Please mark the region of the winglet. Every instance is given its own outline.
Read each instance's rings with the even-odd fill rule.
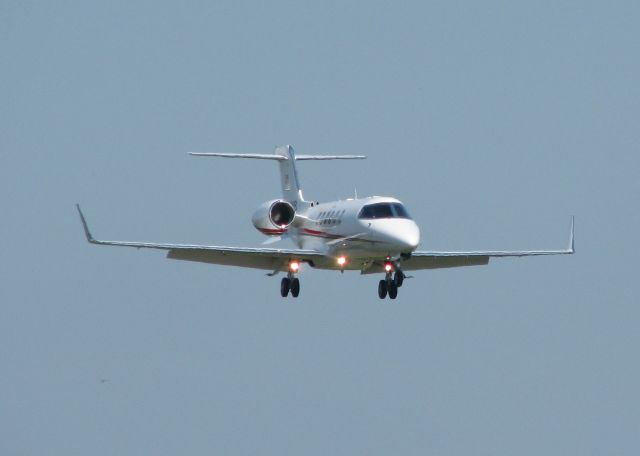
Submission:
[[[568,247],[567,252],[572,254],[575,253],[574,234],[574,222],[575,216],[572,216],[571,221],[570,232],[569,243]]]
[[[88,225],[79,205],[80,204],[76,204],[76,207],[78,211],[81,221],[83,225],[84,231],[88,242],[92,243],[96,242],[92,235],[88,227]]]

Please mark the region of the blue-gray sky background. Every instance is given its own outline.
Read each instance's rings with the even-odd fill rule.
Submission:
[[[550,1],[308,2],[191,1],[187,2],[26,2],[7,0],[0,3],[0,222],[0,454],[7,455],[343,454],[534,455],[636,455],[640,450],[638,257],[639,202],[640,8],[637,2]],[[190,150],[268,153],[288,142],[301,153],[366,153],[365,162],[302,163],[299,169],[307,197],[320,200],[367,194],[393,194],[405,202],[422,229],[424,249],[564,248],[571,214],[576,214],[576,256],[494,261],[488,267],[415,273],[395,302],[376,298],[376,277],[303,270],[301,298],[282,300],[276,280],[256,271],[168,261],[158,252],[88,246],[73,206],[80,201],[95,234],[101,238],[257,246],[264,238],[250,225],[250,214],[260,202],[279,196],[277,172],[273,163],[198,159],[185,155]]]

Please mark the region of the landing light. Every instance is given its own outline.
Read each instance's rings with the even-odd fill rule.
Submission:
[[[384,268],[386,272],[391,272],[393,269],[393,264],[390,262],[386,262],[385,261]]]
[[[291,261],[289,264],[289,268],[291,272],[297,272],[299,269],[299,262],[295,261]]]
[[[346,258],[344,256],[340,256],[337,260],[338,265],[342,267],[343,266],[346,264]]]

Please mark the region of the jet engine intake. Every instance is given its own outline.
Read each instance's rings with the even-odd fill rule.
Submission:
[[[294,220],[296,213],[293,205],[286,201],[282,200],[272,200],[264,203],[255,211],[252,217],[252,222],[255,228],[264,234],[269,235],[279,235],[285,233],[288,227]]]

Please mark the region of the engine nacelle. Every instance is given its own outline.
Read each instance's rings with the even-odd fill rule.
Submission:
[[[252,224],[262,233],[268,235],[279,235],[285,233],[288,227],[294,220],[296,214],[294,206],[285,200],[272,200],[264,203],[255,211],[252,217]]]

